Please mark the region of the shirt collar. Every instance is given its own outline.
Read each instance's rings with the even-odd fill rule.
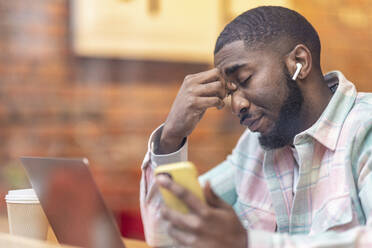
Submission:
[[[354,85],[346,79],[344,75],[339,71],[333,71],[326,74],[324,78],[330,89],[335,91],[330,101],[318,120],[308,129],[296,135],[294,139],[294,144],[296,145],[302,143],[307,135],[311,136],[319,142],[331,150],[335,150],[340,133],[342,129],[342,126],[355,101],[357,93]]]

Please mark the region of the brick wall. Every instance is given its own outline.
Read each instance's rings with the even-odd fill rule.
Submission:
[[[27,180],[17,158],[23,155],[48,156],[86,157],[90,160],[95,178],[110,208],[117,213],[125,213],[118,218],[124,220],[138,218],[139,206],[138,198],[140,173],[140,165],[146,150],[148,137],[152,130],[164,121],[171,104],[185,75],[208,69],[208,65],[141,61],[130,61],[113,59],[83,58],[74,56],[71,50],[71,37],[69,23],[69,4],[67,0],[14,0],[10,1],[0,0],[0,130],[0,183],[1,199],[9,188],[18,188],[27,186]],[[199,128],[190,139],[192,147],[189,153],[192,160],[199,165],[201,173],[221,161],[231,150],[242,130],[236,120],[231,117],[229,108],[222,111],[212,110],[207,113]],[[0,200],[3,213],[5,203]],[[124,215],[129,212],[129,217]]]
[[[295,0],[293,4],[296,10],[303,14],[316,28],[319,34],[322,45],[322,65],[325,72],[332,70],[341,70],[347,78],[356,84],[359,91],[372,91],[372,84],[369,73],[372,68],[372,63],[371,59],[372,51],[372,0],[366,0],[355,1],[351,0],[329,0],[325,1],[321,0],[305,1]]]

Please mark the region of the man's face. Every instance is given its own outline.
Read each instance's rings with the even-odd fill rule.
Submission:
[[[237,115],[240,119],[241,124],[246,126],[253,132],[260,132],[259,142],[266,149],[275,149],[290,144],[298,131],[300,123],[299,119],[303,98],[301,91],[296,82],[292,80],[284,64],[283,58],[278,53],[268,49],[250,49],[245,46],[243,41],[238,41],[225,45],[215,56],[215,66],[220,69],[222,76],[225,80],[231,93],[231,101],[233,113]]]

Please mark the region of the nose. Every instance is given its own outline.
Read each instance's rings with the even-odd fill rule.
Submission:
[[[233,114],[237,115],[239,116],[248,112],[250,105],[250,103],[238,89],[237,91],[233,92],[231,96],[231,105]]]

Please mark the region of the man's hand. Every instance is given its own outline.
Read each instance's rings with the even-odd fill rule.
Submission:
[[[215,68],[210,70],[196,74],[186,76],[165,122],[159,144],[158,152],[162,154],[169,153],[176,151],[184,138],[191,134],[197,124],[201,119],[206,110],[211,107],[223,108],[224,104],[223,100],[226,95],[226,89],[225,84],[221,79],[219,70]]]
[[[183,214],[169,208],[164,207],[161,212],[164,219],[170,222],[169,230],[169,234],[179,245],[196,248],[244,248],[248,247],[247,232],[240,222],[231,206],[226,203],[213,192],[208,181],[204,189],[204,193],[206,198],[206,205],[190,192],[181,186],[164,176],[157,176],[157,184],[167,189],[185,203],[190,208],[190,213]]]

